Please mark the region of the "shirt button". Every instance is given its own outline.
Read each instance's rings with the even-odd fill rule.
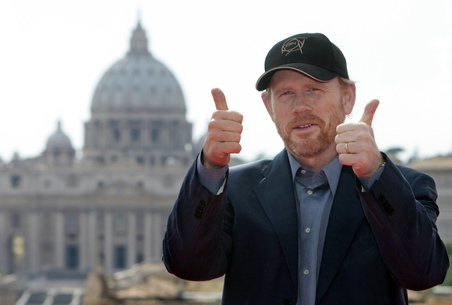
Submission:
[[[301,174],[306,174],[306,170],[303,169],[299,172],[301,172]]]
[[[309,271],[307,268],[306,271],[305,269],[303,273],[306,275],[310,274],[309,273]]]
[[[310,233],[310,228],[306,228],[305,232],[308,233]]]
[[[313,191],[312,190],[308,190],[307,193],[308,195],[312,195],[313,193]]]

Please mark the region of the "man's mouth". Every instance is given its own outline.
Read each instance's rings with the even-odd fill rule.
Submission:
[[[300,125],[295,127],[295,129],[303,129],[308,128],[312,126],[314,126],[314,124],[303,124],[305,125]]]

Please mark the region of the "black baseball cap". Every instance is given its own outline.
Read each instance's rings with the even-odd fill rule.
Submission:
[[[271,79],[275,72],[281,69],[289,69],[297,71],[306,75],[318,81],[326,82],[331,80],[338,76],[349,79],[345,57],[339,48],[330,41],[325,35],[318,33],[305,33],[295,35],[287,38],[274,45],[267,55],[265,62],[265,73],[261,75],[256,83],[256,90],[261,91],[267,89]]]

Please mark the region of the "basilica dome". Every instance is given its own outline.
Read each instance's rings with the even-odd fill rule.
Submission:
[[[75,156],[75,151],[68,136],[63,132],[61,126],[61,122],[58,122],[57,126],[57,130],[49,137],[47,142],[46,147],[42,155],[44,161],[47,165],[60,166],[69,166],[73,163]]]
[[[130,44],[130,50],[125,57],[117,62],[104,74],[96,88],[93,97],[91,110],[93,114],[98,113],[125,112],[162,111],[169,111],[186,112],[186,107],[182,91],[178,82],[170,70],[163,64],[152,56],[148,49],[148,41],[145,33],[139,21],[133,33]]]
[[[48,139],[46,147],[46,150],[53,150],[70,151],[74,150],[72,146],[71,141],[67,135],[63,132],[61,127],[61,123],[60,120],[57,124],[57,128],[56,132],[51,135]]]

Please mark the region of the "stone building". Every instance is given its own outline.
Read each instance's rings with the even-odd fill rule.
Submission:
[[[49,137],[44,152],[35,158],[23,160],[17,155],[9,162],[0,162],[0,267],[7,273],[37,273],[57,270],[83,272],[99,267],[108,273],[131,267],[134,263],[144,261],[161,261],[161,246],[167,218],[186,172],[193,159],[192,146],[192,126],[186,119],[186,106],[180,86],[172,73],[149,52],[146,34],[139,21],[132,34],[129,52],[106,71],[97,86],[92,99],[90,120],[85,123],[85,140],[82,157],[78,158],[70,139],[59,122],[54,134]]]
[[[445,156],[439,156],[432,158],[421,160],[408,164],[409,167],[417,169],[430,175],[435,181],[438,193],[438,198],[437,203],[440,210],[440,214],[437,221],[438,230],[441,237],[445,242],[452,242],[452,155]]]

